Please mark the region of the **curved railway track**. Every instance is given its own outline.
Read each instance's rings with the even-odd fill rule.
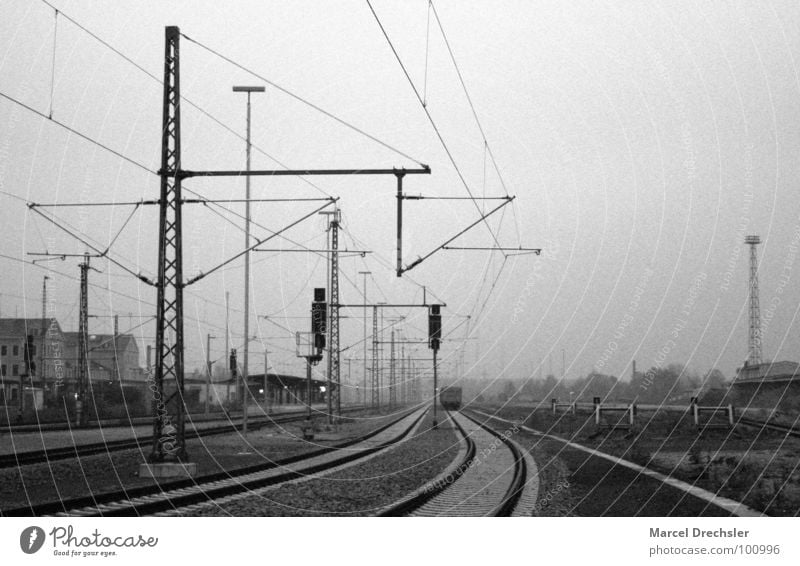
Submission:
[[[0,469],[10,468],[25,465],[48,463],[54,461],[135,449],[147,449],[152,442],[152,435],[147,435],[123,439],[70,445],[39,450],[4,454],[0,455]],[[235,432],[242,429],[242,422],[229,422],[219,426],[212,426],[185,431],[186,440]],[[306,411],[289,412],[273,418],[251,419],[248,423],[249,429],[256,429],[266,426],[302,420],[306,417]],[[360,410],[362,408],[352,408],[343,410],[348,412]]]
[[[532,457],[507,436],[462,413],[447,413],[461,436],[462,446],[453,464],[438,477],[416,492],[379,512],[378,516],[497,516],[530,515],[535,505],[538,491],[538,471]]]
[[[362,437],[301,455],[264,463],[232,471],[221,472],[179,481],[36,505],[4,511],[0,514],[7,516],[138,516],[169,512],[250,492],[335,468],[371,455],[403,440],[414,429],[424,416],[428,409],[417,409]]]

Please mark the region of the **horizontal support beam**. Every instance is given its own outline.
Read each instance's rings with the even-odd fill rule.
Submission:
[[[400,197],[404,200],[472,200],[476,201],[483,200],[507,200],[510,198],[506,196],[492,197],[480,197],[458,196],[435,196],[413,195],[403,195]]]
[[[443,303],[419,304],[388,304],[384,303],[380,304],[362,304],[341,304],[335,305],[341,308],[371,308],[375,307],[382,308],[427,308],[434,306],[446,307],[447,305]]]
[[[258,252],[296,252],[319,253],[329,253],[335,251],[341,254],[355,254],[363,256],[369,253],[374,253],[371,251],[354,250],[342,249],[333,250],[327,249],[290,249],[268,248],[258,248],[251,251]]]
[[[259,202],[306,202],[329,201],[334,200],[329,197],[321,198],[271,198],[249,199],[207,199],[203,198],[199,199],[183,199],[181,204],[207,204],[212,203],[216,204],[223,203],[236,203]]]
[[[540,256],[542,248],[502,247],[470,247],[448,246],[443,246],[442,250],[458,250],[481,251],[497,251],[520,252],[530,252]]]
[[[37,252],[27,252],[27,255],[34,256],[44,256],[58,258],[75,257],[82,258],[86,257],[93,258],[101,258],[105,256],[99,254],[89,254],[67,253],[63,254],[59,253]]]
[[[160,204],[160,200],[139,200],[141,201],[119,202],[82,202],[52,203],[28,203],[28,208],[47,207],[78,207],[101,206],[129,206],[152,205],[156,205]]]
[[[417,169],[396,168],[388,169],[320,169],[282,170],[234,170],[200,171],[182,170],[166,172],[159,171],[160,176],[165,174],[170,177],[188,178],[193,177],[227,177],[250,176],[325,176],[348,175],[392,175],[403,176],[409,174],[431,174],[431,168],[427,166]]]

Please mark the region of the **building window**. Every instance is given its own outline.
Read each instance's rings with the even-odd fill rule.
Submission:
[[[19,374],[19,365],[17,364],[13,364],[12,367],[12,375],[14,376],[18,376]]]
[[[36,347],[35,345],[31,345],[29,348],[30,353],[31,357],[36,356]]]
[[[0,347],[0,355],[5,356],[7,355],[7,347],[6,345],[2,345],[2,347]]]
[[[13,356],[18,356],[19,354],[19,347],[18,345],[14,345],[13,348]]]
[[[7,366],[4,364],[3,363],[0,367],[0,376],[5,377],[7,374]]]

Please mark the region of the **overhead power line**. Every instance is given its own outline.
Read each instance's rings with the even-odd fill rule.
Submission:
[[[193,39],[182,33],[182,37],[221,59],[241,70],[255,77],[287,95],[319,112],[340,124],[352,130],[391,151],[422,166],[426,164],[371,134],[349,122],[339,117],[271,80],[198,41]]]

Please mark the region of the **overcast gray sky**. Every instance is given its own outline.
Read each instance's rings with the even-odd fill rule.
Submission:
[[[500,196],[504,185],[517,200],[488,222],[503,245],[543,247],[542,255],[503,258],[498,253],[442,251],[399,279],[394,276],[394,178],[334,178],[253,180],[253,196],[341,197],[346,246],[374,251],[368,259],[342,259],[342,301],[362,302],[360,270],[370,269],[369,300],[420,301],[422,284],[446,304],[445,332],[461,323],[442,353],[452,361],[466,334],[465,315],[472,315],[465,359],[468,374],[518,378],[529,375],[542,363],[559,375],[563,349],[570,377],[596,369],[616,375],[628,374],[633,358],[641,369],[657,363],[686,363],[698,373],[717,367],[730,377],[747,355],[747,234],[758,234],[765,359],[798,359],[800,206],[796,197],[800,162],[800,8],[796,2],[435,2],[437,10],[501,174],[493,169],[439,29],[428,17],[427,0],[372,3],[472,192]],[[365,2],[72,2],[53,0],[55,6],[159,78],[163,72],[164,25],[178,25],[184,34],[350,122],[433,169],[433,175],[406,177],[407,193],[450,196],[467,193]],[[155,170],[159,166],[161,85],[60,16],[53,68],[54,11],[39,0],[0,1],[0,91],[66,124]],[[29,251],[82,252],[84,248],[27,211],[23,202],[125,202],[158,197],[158,179],[4,99],[0,101],[0,192],[4,256],[23,259]],[[253,98],[253,144],[290,167],[412,167],[417,165],[270,87]],[[254,255],[254,313],[272,315],[280,325],[304,331],[312,287],[325,285],[325,261],[315,254]],[[230,86],[262,82],[183,38],[181,56],[183,95],[243,135],[245,102]],[[231,292],[233,332],[241,339],[242,261],[186,291],[188,367],[201,366],[206,332],[223,336],[225,291]],[[409,263],[478,218],[472,201],[406,201],[404,263]],[[242,248],[241,219],[187,206],[184,229],[187,276],[209,268]],[[183,105],[184,168],[236,168],[244,165],[244,142],[196,110]],[[154,291],[115,267],[99,262],[90,304],[96,314],[153,315]],[[2,315],[39,316],[42,270],[3,257]],[[146,274],[155,273],[156,208],[138,210],[112,249],[113,255]],[[58,215],[101,243],[110,241],[133,209],[117,207],[57,210]],[[268,343],[277,369],[299,373],[288,331],[259,319],[255,332]],[[313,210],[316,203],[254,204],[253,221],[274,230]],[[54,273],[50,288],[63,327],[76,328],[78,283]],[[208,197],[243,198],[243,180],[188,181],[185,186]],[[295,242],[325,248],[324,220],[318,216],[287,233]],[[361,339],[361,312],[348,310],[341,326],[345,345]],[[421,339],[427,326],[421,312],[406,311],[405,336]],[[492,246],[490,231],[481,224],[453,245]],[[49,263],[58,272],[77,276],[76,260]],[[275,167],[264,153],[254,151],[253,167]],[[92,320],[94,331],[110,331],[109,318]],[[137,329],[145,343],[152,340],[153,325]],[[222,339],[214,342],[214,357],[222,355]],[[122,319],[123,330],[143,319]],[[263,368],[259,353],[250,370]],[[361,356],[360,346],[343,355]]]

